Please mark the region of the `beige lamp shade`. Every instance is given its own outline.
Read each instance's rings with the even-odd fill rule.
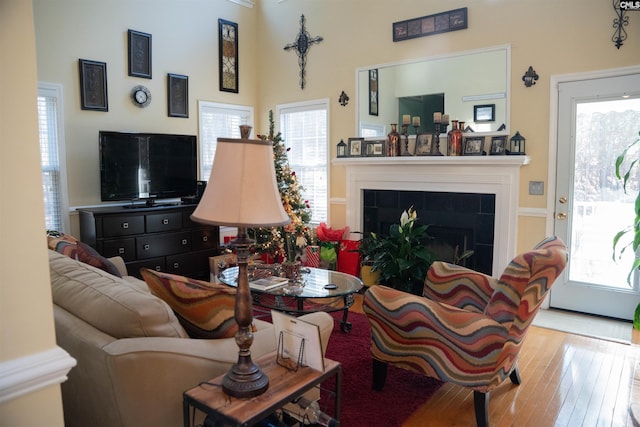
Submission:
[[[218,138],[212,172],[200,202],[191,216],[193,221],[214,225],[224,225],[240,227],[270,227],[288,224],[290,219],[283,207],[275,175],[274,156],[271,142],[262,140]]]

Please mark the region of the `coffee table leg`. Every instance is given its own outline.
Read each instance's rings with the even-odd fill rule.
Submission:
[[[344,295],[344,303],[343,318],[341,324],[341,331],[344,333],[349,333],[352,328],[352,324],[347,321],[349,309],[354,303],[354,298],[352,294]]]

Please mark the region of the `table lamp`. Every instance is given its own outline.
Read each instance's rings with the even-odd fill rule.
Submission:
[[[207,224],[233,226],[238,228],[237,238],[230,242],[237,254],[238,268],[238,280],[234,311],[234,316],[239,328],[235,336],[239,351],[238,360],[224,376],[222,386],[224,392],[231,396],[244,398],[260,395],[268,389],[269,379],[251,359],[250,347],[253,341],[251,326],[253,320],[252,303],[248,279],[248,267],[249,251],[255,241],[247,236],[247,227],[273,227],[288,224],[290,219],[283,207],[276,180],[272,142],[268,141],[248,139],[251,127],[241,126],[242,139],[218,138],[215,156],[211,175],[201,200],[191,216],[194,221]]]

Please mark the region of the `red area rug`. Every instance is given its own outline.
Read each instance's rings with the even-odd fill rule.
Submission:
[[[350,333],[340,332],[340,323],[342,312],[331,313],[336,321],[328,346],[326,356],[331,359],[341,362],[343,371],[342,394],[341,425],[347,427],[366,427],[380,425],[387,427],[400,426],[420,406],[430,398],[441,385],[440,381],[391,366],[388,367],[386,384],[382,391],[373,391],[372,386],[372,359],[370,353],[370,327],[364,314],[350,312],[348,318],[353,326]],[[327,405],[326,412],[333,415],[332,398],[325,395],[321,400],[322,407]],[[332,383],[328,388],[333,389]]]

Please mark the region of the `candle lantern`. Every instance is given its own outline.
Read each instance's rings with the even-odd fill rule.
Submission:
[[[339,143],[337,145],[337,157],[346,157],[346,143],[341,139]]]
[[[509,154],[514,155],[526,155],[526,139],[517,131],[515,135],[510,139],[509,150]]]

